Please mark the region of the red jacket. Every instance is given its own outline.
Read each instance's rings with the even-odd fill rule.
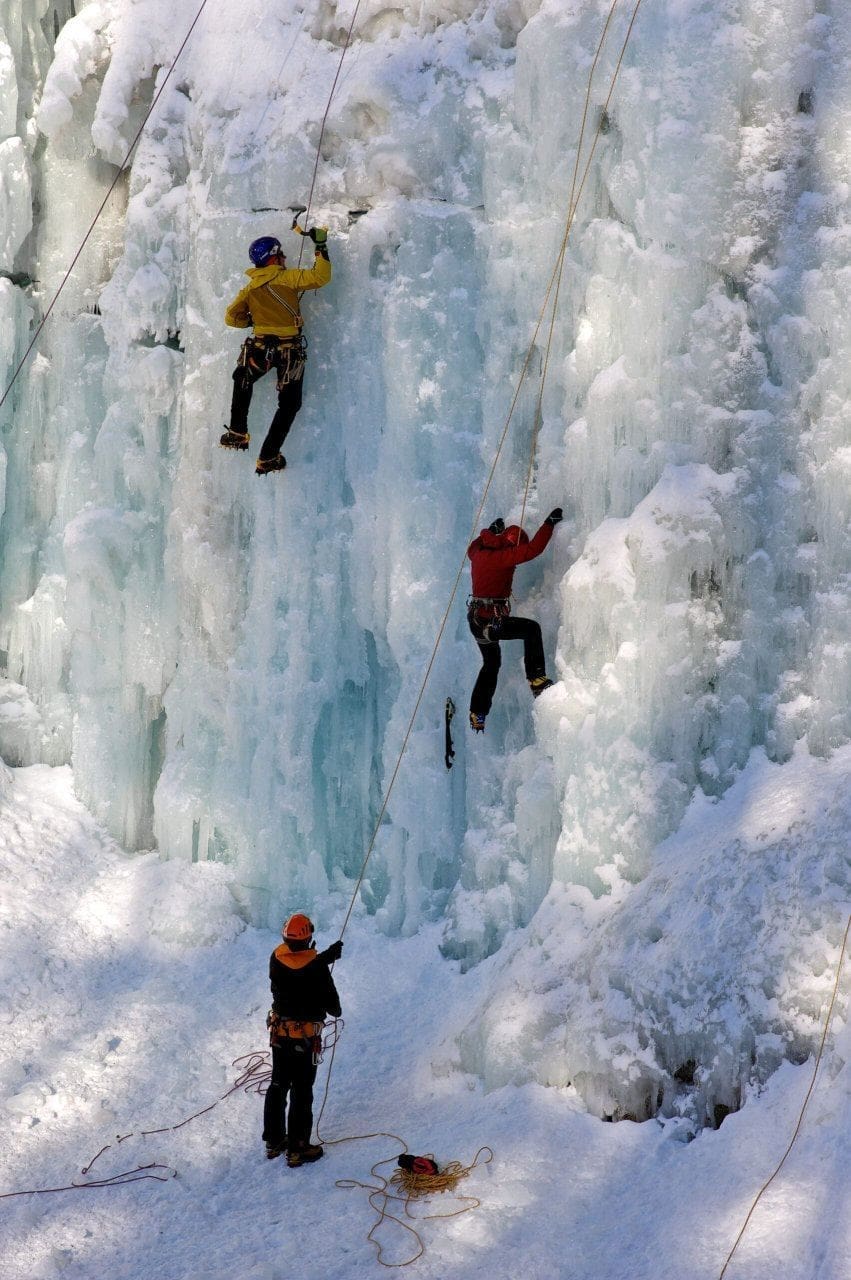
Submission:
[[[493,534],[487,529],[482,530],[477,538],[468,547],[467,554],[471,561],[472,593],[475,598],[507,598],[511,594],[514,570],[516,566],[535,558],[543,552],[552,537],[554,526],[546,521],[530,541],[523,533],[520,537],[526,540],[515,546],[516,526],[512,526],[500,534]]]

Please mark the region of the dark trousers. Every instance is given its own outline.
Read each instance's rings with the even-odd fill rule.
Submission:
[[[482,666],[472,692],[470,704],[470,713],[485,716],[489,713],[496,688],[501,664],[500,640],[522,639],[524,643],[524,662],[526,678],[530,680],[545,675],[545,663],[540,625],[534,620],[510,616],[493,619],[480,619],[471,611],[468,617],[470,629],[478,644],[482,657]]]
[[[294,1039],[272,1047],[272,1079],[265,1097],[263,1139],[267,1144],[278,1147],[287,1146],[290,1151],[309,1145],[313,1121],[312,1107],[314,1083],[317,1069],[313,1062],[312,1047],[310,1039]]]
[[[229,429],[242,435],[248,432],[248,416],[254,383],[274,368],[278,376],[278,406],[260,452],[260,458],[265,460],[277,455],[302,404],[303,368],[303,353],[274,339],[264,343],[263,339],[249,339],[243,348],[238,365],[233,374],[233,392]]]

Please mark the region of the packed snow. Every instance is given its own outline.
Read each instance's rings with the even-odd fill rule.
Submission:
[[[567,514],[542,559],[517,571],[515,612],[540,618],[555,687],[533,704],[510,646],[484,737],[467,734],[464,711],[478,661],[458,592],[412,732],[408,728],[561,243],[587,85],[609,6],[601,0],[363,0],[320,145],[320,127],[352,15],[323,0],[208,5],[173,74],[170,64],[196,10],[164,0],[17,0],[0,15],[0,371],[8,382],[114,179],[118,181],[0,414],[0,758],[21,772],[2,782],[11,929],[3,959],[14,1045],[3,1094],[17,1125],[11,1179],[49,1183],[85,1159],[102,1131],[222,1092],[232,1058],[257,1043],[264,957],[285,912],[298,903],[330,934],[343,917],[402,747],[407,743],[354,914],[340,1112],[405,1134],[464,1159],[488,1141],[499,1157],[470,1183],[488,1189],[483,1209],[432,1235],[423,1274],[505,1273],[515,1252],[530,1275],[617,1275],[712,1274],[807,1087],[851,899],[848,784],[851,732],[851,275],[848,271],[851,32],[841,0],[643,0],[605,112],[631,9],[617,5],[594,77],[578,172],[589,162],[556,307],[526,527],[559,503]],[[236,1097],[185,1133],[191,1169],[174,1183],[8,1206],[17,1266],[74,1274],[137,1274],[270,1276],[268,1222],[291,1229],[257,1157],[255,1101]],[[305,200],[319,150],[312,219],[329,225],[334,282],[303,304],[310,347],[304,407],[288,441],[286,474],[255,478],[252,458],[218,449],[241,336],[222,324],[255,235],[280,234],[292,261],[302,252],[287,206]],[[755,1225],[743,1274],[842,1277],[846,1250],[835,1188],[843,1173],[847,980],[797,1179]],[[480,523],[520,517],[548,326],[542,325]],[[317,1245],[317,1276],[370,1266],[354,1192],[307,1205],[285,1184]],[[270,378],[255,391],[250,430],[258,447],[274,401]],[[162,1213],[150,1260],[129,1249],[154,1203]],[[448,695],[457,703],[455,767],[444,769],[443,710]],[[333,1160],[349,1177],[376,1158],[341,1147]],[[235,1240],[232,1219],[249,1205],[254,1234]],[[163,91],[128,164],[127,151],[158,90]],[[87,1214],[113,1214],[91,1246]],[[333,1186],[324,1165],[299,1185]]]
[[[366,1236],[375,1219],[364,1191],[337,1188],[338,1178],[372,1182],[370,1167],[401,1149],[387,1136],[329,1145],[319,1164],[294,1171],[264,1158],[261,1100],[238,1092],[177,1132],[116,1142],[116,1136],[175,1124],[221,1097],[238,1074],[231,1060],[265,1046],[268,956],[278,935],[246,924],[245,902],[231,867],[124,853],[73,797],[69,770],[34,766],[5,776],[2,824],[4,1049],[0,1106],[5,1139],[1,1192],[64,1186],[108,1143],[90,1176],[102,1177],[156,1162],[178,1171],[171,1181],[5,1200],[0,1215],[4,1280],[150,1280],[282,1280],[296,1268],[307,1280],[359,1280],[385,1274]],[[335,974],[345,1019],[321,1131],[326,1140],[376,1132],[398,1134],[412,1150],[469,1163],[484,1143],[495,1153],[457,1188],[482,1206],[458,1218],[417,1222],[426,1250],[411,1274],[443,1280],[524,1275],[533,1280],[715,1280],[753,1199],[788,1144],[812,1075],[813,1060],[782,1064],[765,1087],[749,1089],[746,1107],[696,1136],[687,1118],[601,1124],[569,1084],[512,1083],[508,1077],[531,1032],[513,986],[497,983],[498,955],[466,973],[440,957],[437,924],[407,939],[385,937],[361,908],[352,920]],[[844,1280],[851,1275],[846,1188],[851,1177],[848,1075],[851,1070],[851,1036],[838,1018],[800,1136],[780,1176],[763,1200],[727,1274],[735,1280]],[[708,841],[738,829],[756,861],[806,791],[809,808],[797,829],[802,852],[830,833],[829,812],[844,751],[829,770],[819,761],[800,761],[790,788],[786,770],[762,762],[709,812],[689,813]],[[819,949],[819,976],[808,980],[807,1004],[796,1012],[804,1031],[824,1016],[840,947],[828,929],[821,941],[798,928],[792,896],[785,901],[787,929],[775,946],[785,952],[788,988]],[[505,1078],[486,1085],[456,1060],[455,1033],[490,990],[490,1029],[500,1023]],[[535,1016],[543,1016],[574,949],[555,929],[539,948]],[[708,969],[718,958],[697,899],[668,941],[670,966],[689,928],[701,927]],[[417,1246],[392,1222],[380,1231],[386,1261],[405,1261]],[[668,863],[694,857],[695,833],[665,852]],[[447,1194],[413,1212],[454,1212],[463,1202]],[[321,942],[331,939],[346,902],[335,894]],[[770,965],[754,946],[752,982],[759,984]],[[702,975],[691,972],[681,980],[697,987]],[[660,963],[659,984],[672,979]]]

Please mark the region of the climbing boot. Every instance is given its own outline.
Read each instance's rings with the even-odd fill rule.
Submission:
[[[269,1143],[265,1143],[266,1158],[269,1160],[275,1159],[282,1155],[286,1149],[286,1145],[280,1145]]]
[[[471,711],[470,714],[470,724],[473,731],[479,733],[484,732],[485,724],[485,716]]]
[[[321,1145],[312,1145],[308,1143],[303,1146],[296,1147],[288,1151],[287,1158],[288,1167],[295,1168],[307,1163],[312,1163],[322,1158],[324,1151]]]
[[[537,698],[541,693],[553,685],[553,681],[544,675],[529,680],[529,686],[532,693],[533,697]]]
[[[278,454],[268,459],[258,458],[255,469],[256,475],[263,475],[271,472],[283,470],[287,466],[285,456]]]
[[[229,428],[225,428],[224,434],[220,438],[220,446],[224,448],[239,450],[247,450],[249,446],[250,436],[248,433],[241,433],[233,431]]]

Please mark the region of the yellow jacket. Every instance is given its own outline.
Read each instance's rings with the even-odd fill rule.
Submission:
[[[332,268],[327,258],[317,254],[313,269],[288,269],[273,265],[249,268],[246,273],[250,280],[224,312],[226,324],[231,327],[244,328],[253,326],[255,334],[259,336],[272,335],[282,337],[297,336],[303,325],[299,302],[301,294],[307,290],[320,288],[331,280]]]

